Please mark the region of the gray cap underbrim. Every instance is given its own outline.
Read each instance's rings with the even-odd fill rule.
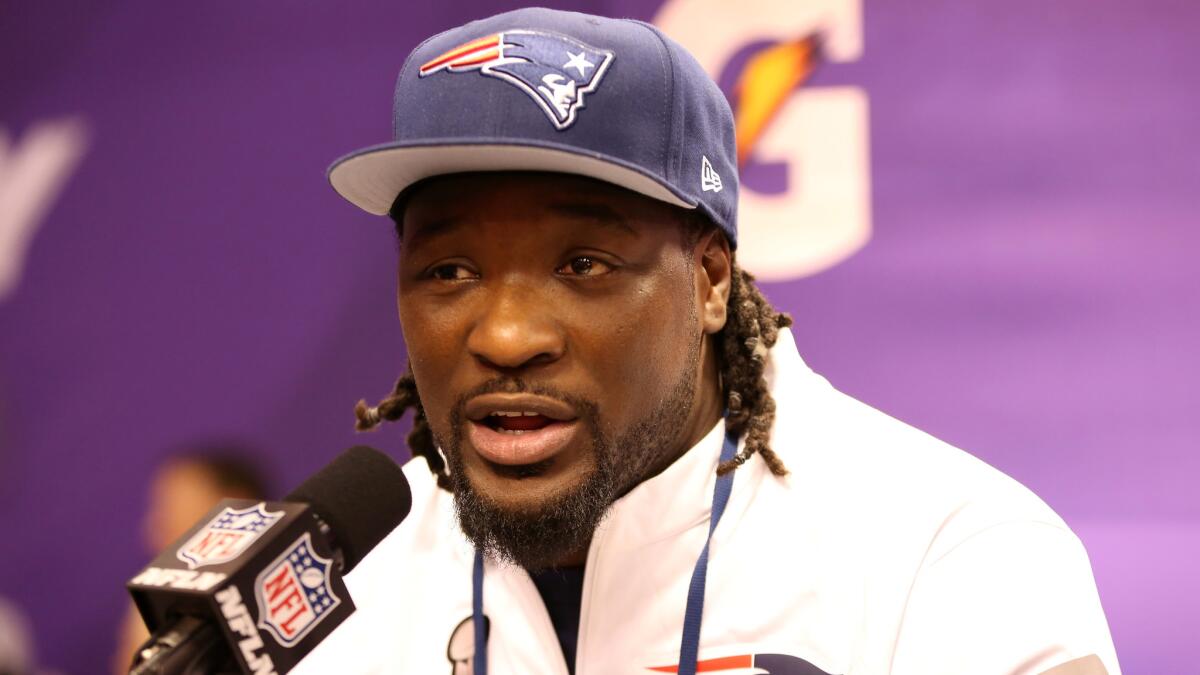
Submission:
[[[678,207],[693,209],[698,205],[685,199],[660,180],[641,171],[604,157],[556,148],[530,145],[484,143],[478,144],[384,145],[365,149],[337,160],[329,169],[328,178],[334,189],[343,197],[363,210],[376,215],[387,215],[396,198],[404,189],[425,178],[456,173],[498,171],[540,171],[573,174],[595,178]]]

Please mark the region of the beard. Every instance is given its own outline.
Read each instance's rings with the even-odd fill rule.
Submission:
[[[535,572],[550,568],[571,554],[585,549],[613,502],[648,477],[651,471],[665,467],[691,414],[696,388],[695,379],[700,347],[698,340],[689,350],[688,364],[667,397],[632,425],[616,435],[606,435],[596,403],[512,378],[497,378],[459,398],[451,413],[451,437],[439,443],[445,452],[458,520],[463,533],[485,556]],[[470,397],[493,392],[527,392],[564,401],[574,406],[592,442],[587,451],[595,466],[582,480],[534,507],[520,510],[502,507],[475,489],[467,475],[462,457],[465,403]],[[531,476],[541,472],[550,461],[524,468]]]

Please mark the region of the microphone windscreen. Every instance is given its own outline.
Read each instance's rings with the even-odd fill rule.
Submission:
[[[344,572],[348,572],[406,517],[411,507],[412,498],[409,486],[400,466],[384,453],[366,446],[356,446],[347,450],[291,492],[284,500],[309,503],[315,512],[330,528],[333,540],[344,556]]]

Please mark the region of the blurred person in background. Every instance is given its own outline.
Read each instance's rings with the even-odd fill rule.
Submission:
[[[259,454],[247,447],[235,444],[210,444],[196,446],[172,455],[160,464],[150,482],[147,508],[143,522],[143,535],[147,553],[156,554],[178,539],[223,498],[262,499],[267,492],[263,473],[251,458]],[[120,674],[127,673],[135,651],[150,636],[135,607],[131,603],[120,627],[117,649],[113,659],[113,671]]]
[[[58,671],[50,670],[39,667],[36,662],[36,646],[30,621],[23,610],[5,597],[0,596],[0,675],[58,675]]]
[[[28,621],[20,609],[0,596],[0,675],[23,675],[34,672],[32,665],[33,646]]]

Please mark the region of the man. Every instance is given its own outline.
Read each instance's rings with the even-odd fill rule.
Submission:
[[[1118,673],[1118,666],[1085,552],[1061,519],[1022,486],[969,456],[839,393],[802,363],[783,316],[770,306],[735,260],[737,185],[732,117],[722,94],[684,50],[646,24],[530,8],[478,21],[428,39],[405,61],[395,90],[394,141],[338,160],[329,177],[340,194],[371,213],[391,215],[399,233],[398,307],[411,367],[379,406],[356,408],[361,430],[415,411],[408,475],[413,485],[414,511],[347,579],[359,610],[301,665],[300,672],[600,673],[717,672],[796,674]]]

